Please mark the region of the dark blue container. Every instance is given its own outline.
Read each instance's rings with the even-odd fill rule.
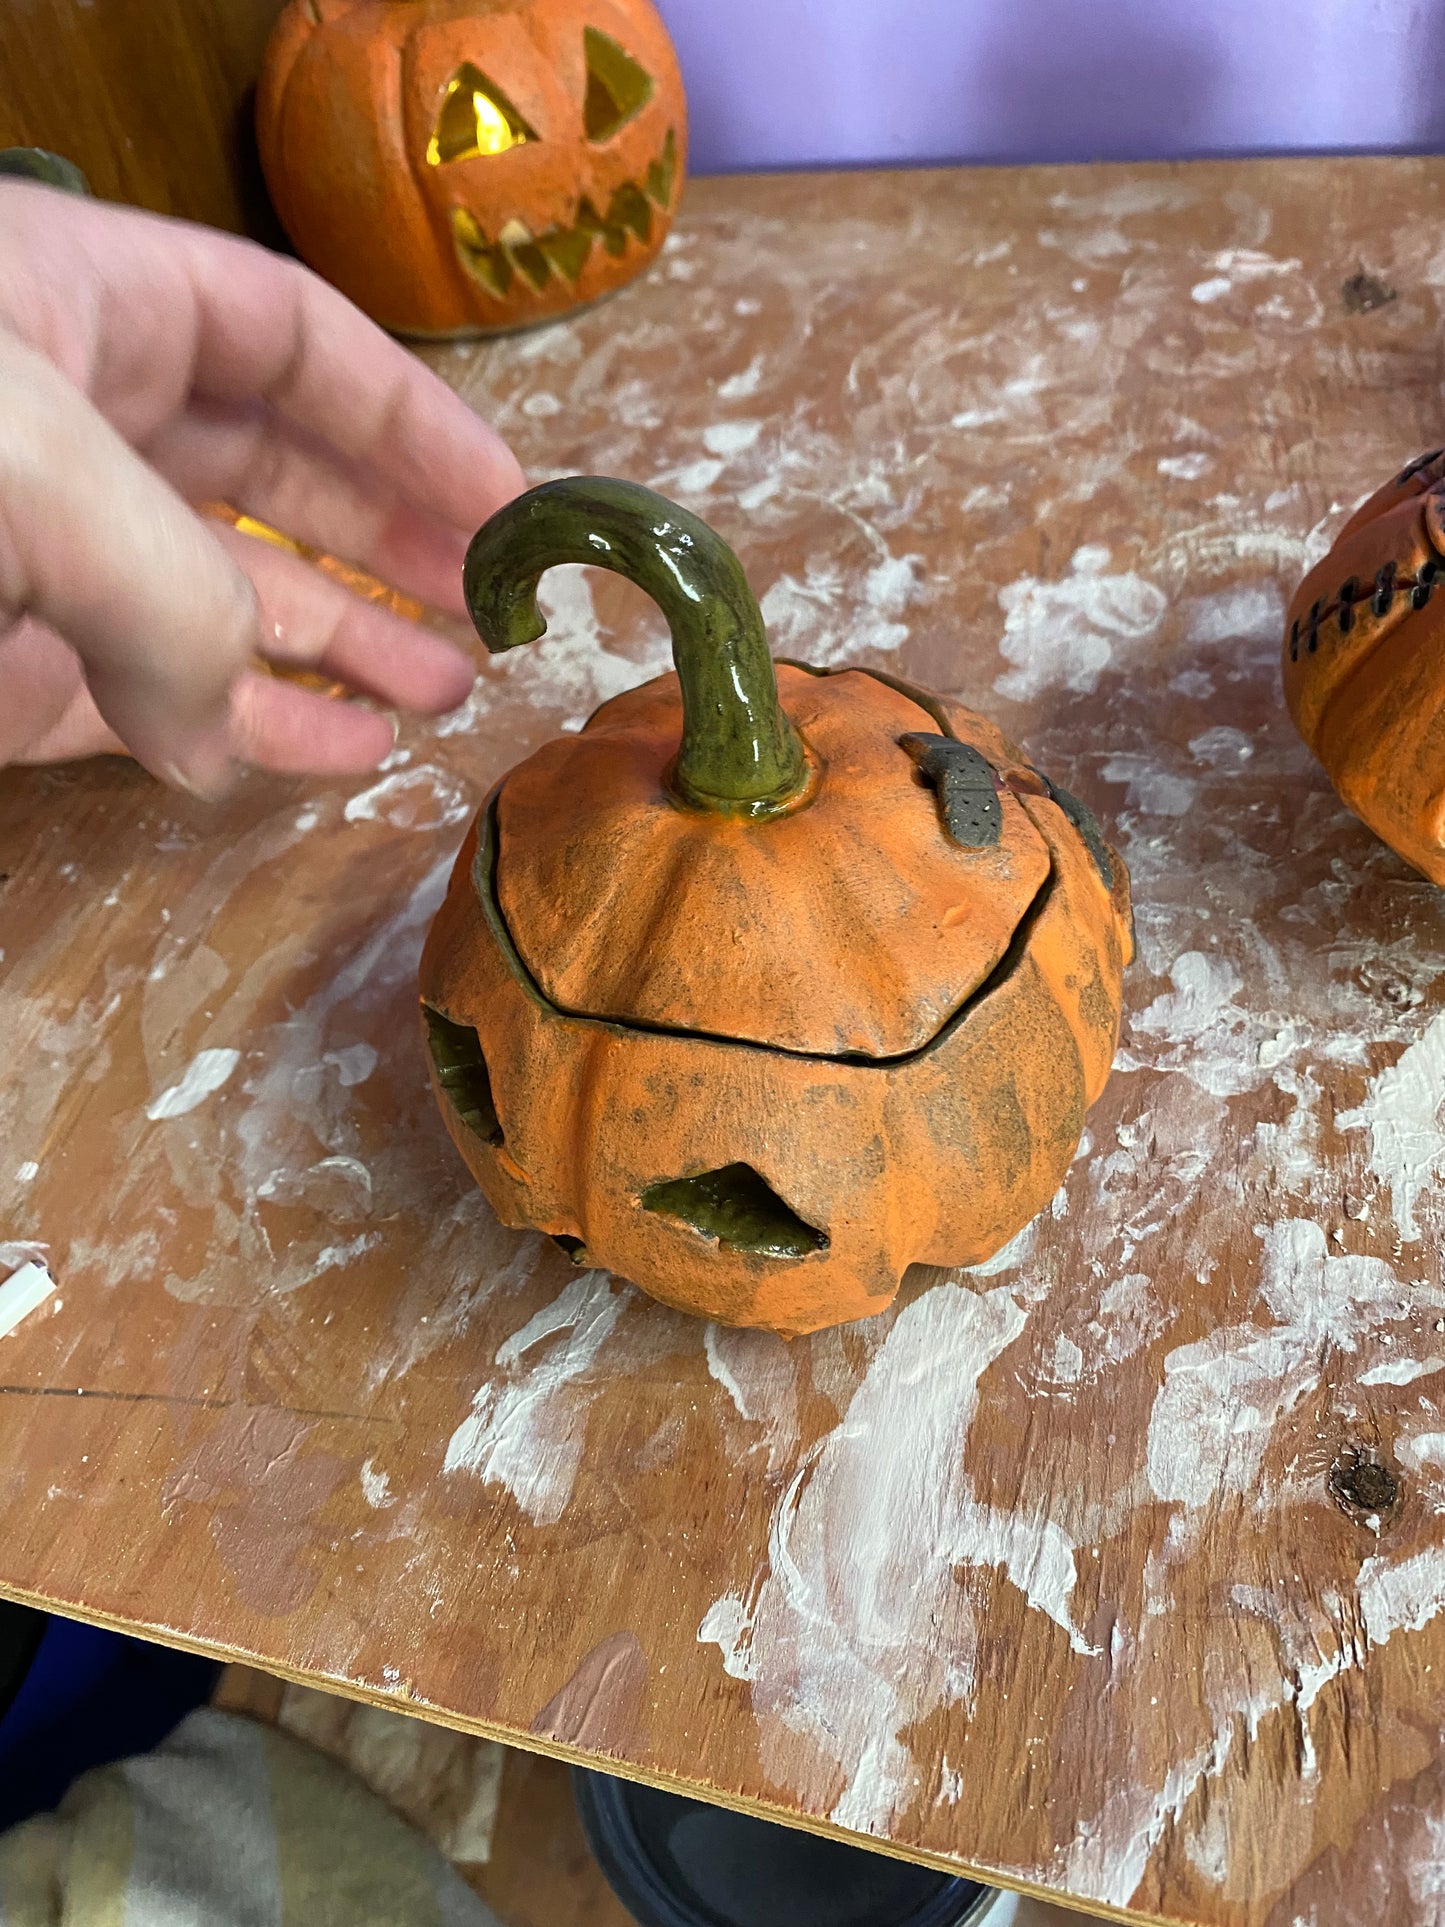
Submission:
[[[642,1927],[961,1927],[982,1921],[997,1893],[981,1885],[833,1840],[606,1775],[573,1768],[573,1793],[588,1842],[617,1897]]]
[[[156,1746],[188,1711],[207,1700],[220,1670],[213,1662],[110,1631],[0,1603],[0,1831],[57,1804],[72,1781],[83,1771]]]

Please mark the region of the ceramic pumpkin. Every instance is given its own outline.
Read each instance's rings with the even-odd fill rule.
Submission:
[[[303,259],[384,326],[409,335],[452,336],[517,328],[561,313],[616,289],[649,264],[663,242],[678,198],[685,158],[687,116],[675,54],[651,0],[288,0],[268,44],[256,101],[258,140],[267,183],[283,224]]]
[[[1343,802],[1397,852],[1438,885],[1445,882],[1445,595],[1436,594],[1445,560],[1445,450],[1437,450],[1412,462],[1364,503],[1343,529],[1326,557],[1304,578],[1289,607],[1283,651],[1284,686],[1290,713],[1306,742],[1322,762]]]
[[[592,562],[638,581],[669,618],[676,670],[603,704],[581,732],[549,743],[502,778],[475,822],[424,950],[419,985],[434,1085],[453,1139],[502,1219],[551,1233],[580,1263],[612,1269],[668,1303],[717,1320],[797,1334],[867,1315],[890,1303],[910,1262],[968,1265],[989,1257],[1049,1201],[1066,1170],[1115,1054],[1122,970],[1133,952],[1127,876],[1085,807],[1051,784],[981,715],[875,671],[772,664],[758,608],[735,556],[698,518],[633,484],[573,478],[541,486],[502,509],[475,537],[466,562],[466,595],[482,640],[496,652],[540,637],[536,582],[556,562]]]

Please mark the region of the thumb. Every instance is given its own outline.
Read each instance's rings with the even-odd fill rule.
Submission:
[[[260,614],[251,582],[193,511],[136,453],[93,406],[50,362],[0,327],[0,626],[29,615],[60,631],[81,660],[96,707],[117,735],[156,775],[206,795],[226,789],[232,773],[231,690],[259,643]]]

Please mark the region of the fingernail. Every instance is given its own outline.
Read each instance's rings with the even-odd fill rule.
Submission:
[[[240,781],[241,771],[233,764],[224,764],[212,779],[201,779],[189,774],[172,762],[161,766],[157,773],[166,784],[198,799],[213,803],[223,800],[234,791]]]

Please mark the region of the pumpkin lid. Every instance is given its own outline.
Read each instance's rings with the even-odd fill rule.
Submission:
[[[865,670],[820,673],[771,662],[756,605],[735,557],[701,521],[635,484],[575,478],[537,488],[502,510],[475,539],[466,565],[468,601],[488,647],[508,647],[542,633],[534,592],[541,571],[559,561],[592,561],[629,575],[655,596],[671,622],[678,670],[605,703],[580,734],[552,741],[505,776],[489,809],[476,879],[541,996],[571,1014],[747,1041],[811,1055],[891,1057],[924,1048],[957,1009],[1001,967],[1052,871],[1046,839],[1004,776],[1044,788],[988,723]]]

